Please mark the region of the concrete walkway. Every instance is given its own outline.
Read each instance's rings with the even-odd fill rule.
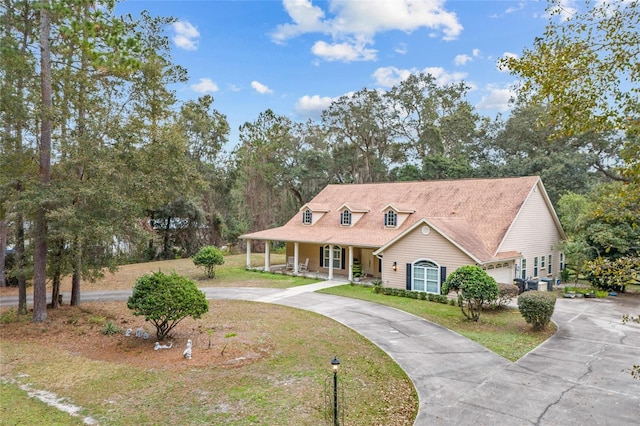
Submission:
[[[634,380],[629,373],[631,366],[640,363],[640,326],[633,324],[622,325],[621,318],[624,313],[640,314],[640,299],[558,299],[553,319],[559,327],[557,334],[517,362],[512,363],[481,346],[451,331],[412,315],[389,307],[359,300],[317,293],[318,289],[341,285],[343,281],[328,281],[311,285],[285,289],[243,288],[202,288],[209,299],[230,299],[272,303],[308,310],[327,316],[357,331],[384,350],[405,370],[417,389],[420,405],[415,425],[640,425],[640,380]],[[85,292],[82,298],[83,302],[102,300],[126,300],[127,292],[112,292],[114,299],[106,292]]]

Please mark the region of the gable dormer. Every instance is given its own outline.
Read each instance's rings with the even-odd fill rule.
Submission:
[[[322,218],[326,213],[330,211],[329,207],[319,205],[315,205],[308,203],[303,206],[300,209],[302,223],[305,225],[312,225]]]
[[[369,210],[365,208],[361,207],[353,207],[345,203],[337,209],[340,214],[339,222],[341,226],[352,226],[356,224]]]
[[[409,215],[416,211],[406,206],[401,206],[393,203],[389,203],[380,211],[384,213],[383,223],[385,228],[396,228],[400,227],[405,220],[409,217]]]

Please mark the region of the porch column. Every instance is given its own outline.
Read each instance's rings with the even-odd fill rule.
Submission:
[[[266,241],[265,242],[265,256],[264,271],[266,272],[270,271],[270,241],[268,240]]]
[[[348,279],[349,281],[353,281],[353,246],[349,246],[348,255]]]
[[[299,272],[299,242],[294,242],[294,268],[293,272],[296,276]]]
[[[246,239],[246,268],[249,269],[251,268],[251,246],[252,240],[248,239],[247,241]]]
[[[328,280],[332,280],[333,278],[333,268],[334,250],[334,246],[330,244],[329,261]]]

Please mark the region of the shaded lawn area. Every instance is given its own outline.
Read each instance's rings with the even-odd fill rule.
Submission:
[[[478,322],[469,321],[464,316],[459,307],[428,301],[373,293],[372,287],[360,285],[346,285],[322,290],[324,293],[365,300],[393,307],[405,311],[454,331],[480,344],[511,361],[516,361],[550,337],[556,332],[556,324],[550,323],[545,330],[534,332],[517,309],[507,308],[493,310],[489,309],[483,311]]]

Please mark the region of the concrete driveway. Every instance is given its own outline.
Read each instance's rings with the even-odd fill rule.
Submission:
[[[632,364],[640,364],[640,326],[636,324],[621,325],[621,316],[626,313],[640,315],[640,298],[576,299],[558,299],[553,319],[559,327],[557,334],[517,362],[512,363],[481,346],[451,331],[412,315],[392,308],[364,301],[317,293],[318,289],[344,284],[344,282],[329,281],[285,290],[254,288],[202,288],[209,299],[230,299],[274,303],[312,311],[329,317],[355,330],[383,349],[405,370],[417,389],[420,405],[415,425],[640,425],[640,380],[634,380],[629,373]],[[83,292],[82,302],[105,300],[126,300],[130,292],[105,292]],[[0,304],[17,303],[4,297]]]

